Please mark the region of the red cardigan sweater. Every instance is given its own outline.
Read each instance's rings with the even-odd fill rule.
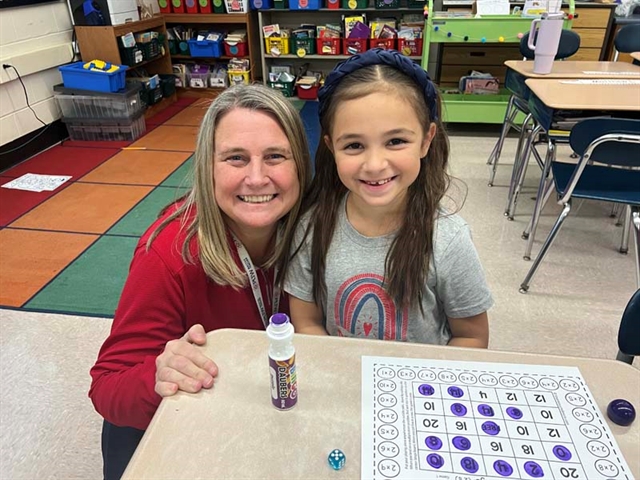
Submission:
[[[196,255],[195,265],[185,263],[180,252],[186,235],[180,228],[180,220],[172,221],[152,243],[150,250],[146,250],[147,239],[159,224],[171,212],[166,212],[141,238],[135,250],[129,273],[115,315],[110,335],[101,348],[96,363],[90,371],[92,382],[89,395],[98,413],[115,425],[146,429],[161,400],[154,390],[157,356],[162,353],[167,342],[182,337],[192,325],[202,324],[206,332],[223,328],[264,329],[262,321],[250,287],[239,290],[217,284],[207,277],[197,258],[197,240],[192,242],[192,250]],[[271,298],[267,291],[263,275],[259,270],[258,275],[267,311],[271,312]],[[288,299],[280,299],[280,311],[289,313]],[[273,281],[273,270],[264,271],[270,287]],[[236,250],[232,240],[229,244],[239,266]]]

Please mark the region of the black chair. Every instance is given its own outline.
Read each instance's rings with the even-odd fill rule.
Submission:
[[[632,365],[634,357],[640,355],[640,289],[638,289],[631,298],[622,316],[618,333],[618,341],[619,351],[616,359]]]
[[[640,51],[640,24],[629,24],[621,28],[617,33],[614,40],[614,44],[615,52],[613,61],[617,61],[619,53],[631,53]]]
[[[510,78],[510,71],[508,70],[505,85],[511,94],[506,111],[501,134],[486,164],[493,164],[488,185],[493,186],[499,160],[505,139],[511,128],[521,133],[516,155],[516,165],[520,156],[526,131],[529,123],[532,119],[528,107],[529,90],[524,85],[524,79]],[[562,29],[558,49],[555,60],[563,60],[574,55],[580,47],[580,37],[577,33],[570,30]],[[529,31],[521,38],[519,46],[520,52],[525,60],[534,60],[535,53],[528,47]],[[514,188],[514,178],[512,174],[512,185],[510,186],[508,206],[506,210],[510,212],[511,198]],[[521,111],[526,116],[521,126],[515,121]]]
[[[129,427],[123,427],[117,426],[105,420],[103,424],[101,442],[103,461],[103,472],[104,480],[120,480],[145,431]]]

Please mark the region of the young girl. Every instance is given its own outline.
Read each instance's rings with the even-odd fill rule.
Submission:
[[[397,52],[376,49],[353,57],[339,65],[328,76],[319,97],[322,138],[316,154],[316,174],[305,202],[306,213],[297,229],[293,255],[284,288],[289,293],[292,320],[298,333],[322,334],[486,348],[488,343],[488,311],[493,302],[467,225],[459,216],[445,212],[440,204],[450,184],[447,168],[449,150],[448,141],[440,120],[441,109],[437,90],[425,71]]]

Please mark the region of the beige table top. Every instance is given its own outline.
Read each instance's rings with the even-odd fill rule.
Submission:
[[[640,67],[629,63],[621,62],[577,61],[554,61],[551,73],[542,75],[533,73],[534,61],[512,60],[508,60],[504,64],[509,68],[520,74],[529,78],[604,78],[627,79],[640,79]]]
[[[573,110],[579,109],[590,110],[635,111],[640,111],[640,81],[627,79],[606,80],[602,79],[584,80],[577,79],[573,80],[549,79],[528,79],[524,82],[534,94],[546,105],[551,108]],[[624,85],[623,82],[631,82]]]
[[[629,55],[634,59],[640,61],[640,52],[633,52]]]
[[[640,370],[618,361],[525,354],[331,337],[296,335],[299,402],[291,411],[277,411],[271,404],[267,355],[268,341],[264,332],[225,329],[209,333],[205,352],[218,364],[220,373],[213,388],[196,394],[181,393],[163,400],[122,479],[265,479],[269,478],[334,479],[360,478],[361,470],[361,355],[468,361],[578,366],[602,413],[612,399],[623,398],[640,408]],[[635,477],[640,479],[640,419],[629,427],[617,426],[606,419]],[[327,453],[336,448],[342,449],[347,459],[345,468],[334,472],[327,464]]]

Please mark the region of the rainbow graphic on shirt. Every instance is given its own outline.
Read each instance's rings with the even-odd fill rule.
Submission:
[[[360,274],[350,278],[339,287],[334,302],[334,314],[338,335],[353,337],[406,341],[408,320],[408,309],[399,310],[384,289],[382,276],[374,274]]]

